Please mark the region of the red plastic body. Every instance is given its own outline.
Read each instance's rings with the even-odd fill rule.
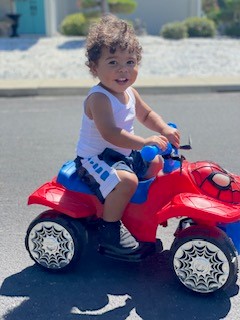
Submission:
[[[182,169],[177,169],[170,173],[166,174],[160,173],[152,183],[148,192],[147,200],[142,203],[129,203],[123,215],[123,222],[132,234],[140,241],[155,242],[156,238],[156,231],[159,224],[166,225],[169,219],[175,217],[188,217],[200,224],[213,226],[222,223],[227,223],[235,222],[240,220],[240,177],[227,172],[214,163],[208,162],[199,162],[191,163],[185,160],[182,165]],[[95,195],[66,190],[66,188],[56,182],[56,177],[53,180],[45,184],[35,191],[29,198],[28,204],[40,204],[51,208],[57,211],[75,218],[81,218],[93,216],[102,217],[103,206],[99,201]]]

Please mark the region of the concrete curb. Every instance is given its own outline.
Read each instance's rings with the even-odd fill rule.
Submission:
[[[240,91],[240,77],[191,77],[179,78],[163,77],[139,78],[135,84],[135,88],[142,94],[188,94],[199,93],[222,92],[231,92]],[[86,95],[90,87],[97,83],[92,79],[86,79],[73,80],[63,79],[27,80],[0,80],[0,97],[12,97],[35,96],[58,96],[81,95]]]

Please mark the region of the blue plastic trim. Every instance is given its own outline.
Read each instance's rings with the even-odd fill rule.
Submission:
[[[58,174],[57,178],[57,182],[62,185],[67,189],[71,191],[79,192],[89,194],[93,194],[89,187],[80,180],[77,173],[75,163],[74,161],[66,161],[68,162],[64,163]],[[151,178],[153,179],[146,180],[139,182],[138,187],[130,202],[139,204],[144,202],[147,200],[148,190],[151,184],[154,180],[156,178]]]
[[[219,228],[220,228],[231,238],[238,253],[239,256],[240,254],[240,221],[237,221],[237,222],[226,224],[219,224]]]

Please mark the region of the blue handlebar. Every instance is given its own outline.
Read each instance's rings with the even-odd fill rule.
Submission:
[[[152,145],[146,146],[144,146],[141,151],[141,154],[144,160],[148,161],[152,161],[155,157],[157,155],[164,155],[171,154],[172,150],[172,147],[170,143],[168,143],[167,148],[167,149],[163,151],[163,150],[156,146],[150,146]]]
[[[146,146],[142,148],[141,153],[142,156],[144,160],[149,162],[153,160],[154,159],[156,155],[160,155],[165,156],[170,155],[174,152],[175,155],[178,154],[178,149],[173,146],[169,143],[168,142],[166,150],[162,151],[159,147],[155,146]],[[174,160],[169,156],[164,159],[164,163],[163,172],[165,173],[169,173],[176,169],[180,167],[180,162]],[[178,128],[177,127],[174,123],[168,123],[168,125],[174,128]]]

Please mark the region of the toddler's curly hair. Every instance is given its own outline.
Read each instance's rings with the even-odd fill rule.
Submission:
[[[134,30],[132,26],[125,21],[120,19],[113,15],[104,15],[98,23],[93,24],[90,28],[86,41],[86,55],[87,59],[86,65],[91,69],[93,63],[97,63],[98,60],[101,56],[102,47],[106,47],[109,48],[110,52],[114,53],[118,47],[122,50],[127,50],[131,53],[135,53],[137,57],[137,62],[140,63],[141,59],[142,48],[138,40]]]

